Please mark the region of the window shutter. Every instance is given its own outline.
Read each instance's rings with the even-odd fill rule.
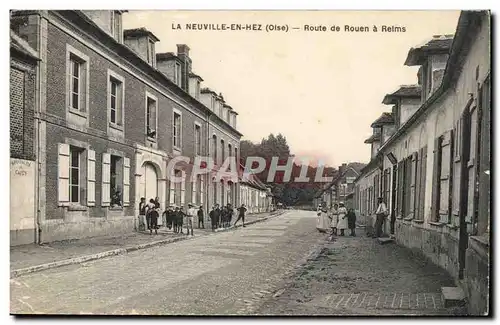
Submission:
[[[398,180],[397,184],[398,188],[397,195],[397,214],[399,217],[403,217],[403,207],[404,199],[403,201],[404,183],[404,160],[403,160],[398,163]]]
[[[58,146],[58,196],[59,206],[69,205],[69,180],[70,158],[70,147],[68,144],[64,144],[60,143]]]
[[[87,150],[87,206],[95,206],[95,160],[96,162],[95,155],[95,151],[91,150]]]
[[[423,220],[425,217],[425,197],[427,180],[426,175],[427,177],[427,146],[425,146],[422,150],[422,152],[420,156],[421,163],[421,174],[420,187],[419,208],[420,212],[419,213],[420,220]]]
[[[417,179],[418,157],[418,152],[414,152],[411,159],[411,170],[410,174],[411,178],[410,182],[411,186],[410,195],[410,206],[409,211],[408,211],[411,217],[415,217],[415,206],[417,201],[417,197],[416,195],[418,186],[417,188],[416,183]]]
[[[439,156],[440,150],[440,139],[436,138],[434,143],[433,160],[433,168],[432,191],[431,215],[431,221],[439,221],[438,211],[439,189],[439,183],[440,165],[439,161],[440,155]]]
[[[450,179],[451,173],[451,169],[453,164],[452,149],[453,142],[452,141],[452,130],[451,130],[444,133],[442,137],[441,146],[440,176],[439,197],[439,207],[440,221],[448,223],[450,220],[450,204],[451,200],[450,195],[451,183]]]
[[[421,220],[420,211],[420,203],[421,189],[422,161],[423,153],[423,149],[421,148],[418,153],[416,164],[415,186],[415,192],[414,211],[414,215],[415,219]]]
[[[182,177],[181,188],[181,206],[184,207],[185,203],[185,183],[186,179],[185,177],[185,173],[183,170],[181,173]]]
[[[200,180],[200,203],[203,207],[204,201],[204,175],[201,175]]]
[[[108,153],[103,153],[102,164],[102,201],[101,206],[105,207],[110,205],[110,154]]]
[[[125,207],[129,206],[130,202],[130,159],[128,158],[124,158],[123,171],[123,206]]]
[[[198,177],[200,176],[197,176],[194,181],[191,182],[192,192],[191,202],[196,203],[198,203],[197,197],[196,195],[197,191],[196,187],[198,186]]]

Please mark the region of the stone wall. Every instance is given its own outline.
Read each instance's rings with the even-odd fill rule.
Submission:
[[[489,309],[489,280],[490,276],[489,271],[489,246],[487,241],[481,239],[484,238],[471,237],[469,240],[469,247],[466,252],[466,262],[464,286],[468,300],[468,310],[471,315],[483,315],[487,313]]]

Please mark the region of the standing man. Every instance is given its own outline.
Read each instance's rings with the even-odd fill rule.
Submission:
[[[215,232],[215,229],[217,229],[218,220],[218,216],[216,216],[216,205],[214,205],[209,213],[209,215],[211,222],[211,227],[213,232]]]
[[[242,204],[240,208],[237,209],[239,213],[237,220],[235,221],[234,226],[236,226],[236,224],[241,218],[243,225],[243,227],[247,227],[245,225],[245,214],[247,210],[244,204]]]
[[[227,205],[227,227],[230,227],[230,225],[234,211],[234,209],[233,209],[231,204],[229,202]]]
[[[146,229],[146,208],[147,204],[146,203],[146,199],[143,197],[141,197],[139,205],[139,215],[138,220],[139,218],[138,226],[138,230],[141,231],[145,231]]]
[[[203,208],[200,204],[200,206],[197,212],[198,220],[198,228],[200,229],[202,227],[204,230],[204,213]],[[201,224],[201,227],[200,226]]]
[[[388,210],[386,205],[383,201],[383,197],[379,197],[378,200],[378,205],[377,209],[375,213],[376,215],[375,230],[375,234],[374,238],[379,238],[382,234],[382,227],[385,220],[388,214]]]
[[[189,231],[191,228],[191,236],[194,236],[193,229],[193,225],[195,216],[197,215],[197,212],[192,203],[189,203],[188,205],[188,209],[186,218],[187,224],[186,222],[187,231],[187,235],[189,235]]]
[[[349,208],[348,211],[347,215],[348,227],[350,230],[351,231],[350,236],[356,237],[355,231],[356,225],[356,217],[355,212],[353,208]]]

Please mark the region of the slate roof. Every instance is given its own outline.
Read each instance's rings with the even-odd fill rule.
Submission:
[[[388,105],[393,104],[397,103],[395,102],[396,98],[406,97],[413,98],[420,98],[422,89],[420,85],[401,85],[399,89],[392,93],[385,96],[382,102],[382,103]]]
[[[374,134],[363,142],[367,144],[372,143],[376,141],[380,141],[381,137],[380,133],[376,133],[378,134]]]
[[[154,34],[145,28],[143,27],[139,27],[141,28],[130,29],[124,30],[123,33],[124,38],[131,37],[137,37],[148,36],[153,40],[156,42],[160,41]]]
[[[394,122],[393,114],[389,112],[383,112],[381,116],[374,121],[371,125],[372,128],[387,124],[393,124]]]
[[[422,65],[429,54],[434,53],[448,53],[451,47],[453,40],[453,34],[449,35],[434,35],[432,39],[426,42],[422,45],[410,49],[406,58],[405,65],[409,66]]]

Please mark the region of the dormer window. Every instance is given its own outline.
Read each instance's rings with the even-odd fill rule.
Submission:
[[[150,39],[149,41],[148,39],[148,62],[152,67],[156,67],[156,58],[155,49],[155,45],[154,41]]]
[[[181,86],[181,67],[180,63],[176,62],[175,64],[174,75],[174,82],[179,86]]]
[[[110,30],[111,34],[119,43],[123,43],[122,37],[123,37],[122,33],[121,20],[122,18],[120,13],[116,11],[111,11],[110,14]]]

